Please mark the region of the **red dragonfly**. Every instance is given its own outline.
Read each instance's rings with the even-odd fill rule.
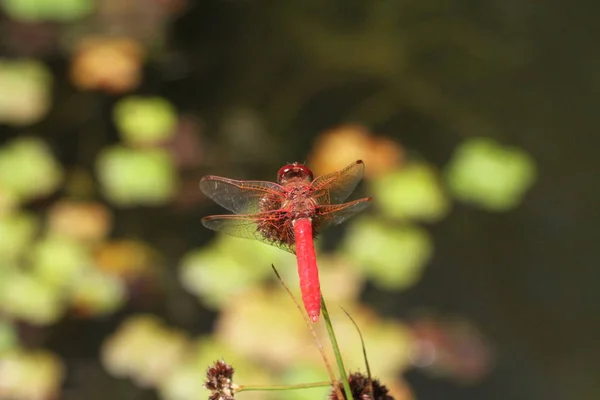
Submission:
[[[203,225],[208,228],[238,237],[255,239],[280,248],[296,255],[301,293],[304,306],[313,323],[318,321],[320,312],[321,294],[313,240],[319,232],[330,226],[339,224],[361,211],[369,204],[372,198],[363,198],[342,204],[353,191],[362,178],[364,170],[364,162],[359,160],[338,171],[313,179],[313,173],[307,166],[298,163],[288,164],[279,169],[277,176],[278,183],[263,181],[244,181],[215,176],[204,176],[199,183],[202,192],[217,203],[235,214],[208,216],[202,219]]]

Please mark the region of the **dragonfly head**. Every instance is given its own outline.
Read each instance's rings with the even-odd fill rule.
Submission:
[[[309,168],[302,164],[296,163],[285,165],[279,169],[277,176],[278,178],[278,183],[282,185],[292,180],[304,180],[308,182],[313,181],[313,173]]]

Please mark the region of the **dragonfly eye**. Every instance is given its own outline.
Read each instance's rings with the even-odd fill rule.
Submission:
[[[293,178],[305,179],[309,181],[313,181],[313,176],[312,172],[309,168],[304,165],[296,163],[288,164],[280,168],[278,172],[278,183],[284,183]]]

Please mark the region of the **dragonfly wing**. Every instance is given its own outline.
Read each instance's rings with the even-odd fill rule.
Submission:
[[[312,187],[315,192],[316,198],[319,204],[334,204],[344,202],[354,190],[362,178],[364,173],[364,164],[362,160],[358,160],[341,170],[321,176],[313,181]]]
[[[328,205],[318,206],[316,221],[318,230],[320,231],[330,226],[341,224],[343,222],[366,208],[370,204],[371,198],[364,198],[342,204]]]
[[[286,242],[278,240],[270,239],[261,231],[260,224],[268,224],[272,221],[279,221],[279,214],[276,212],[265,212],[265,213],[242,215],[215,215],[206,217],[202,219],[202,224],[207,228],[227,234],[232,236],[249,239],[254,239],[279,248],[289,252],[295,255],[295,246],[293,241]]]
[[[260,211],[260,203],[265,195],[280,196],[284,196],[282,187],[275,183],[264,181],[244,181],[236,180],[215,176],[206,176],[201,179],[200,184],[200,189],[204,194],[223,207],[237,214],[250,214]]]

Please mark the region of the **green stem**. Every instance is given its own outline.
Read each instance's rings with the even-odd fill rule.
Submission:
[[[317,382],[300,384],[284,385],[271,385],[267,386],[255,385],[244,385],[238,386],[235,390],[235,392],[252,391],[269,391],[288,390],[301,389],[322,387],[326,387],[331,386],[331,381],[325,381],[323,382]]]
[[[347,400],[352,400],[353,398],[348,379],[347,375],[337,340],[325,302],[323,297],[321,294],[321,308],[323,315],[323,317],[332,346],[337,363],[340,375],[344,388],[345,395]]]

